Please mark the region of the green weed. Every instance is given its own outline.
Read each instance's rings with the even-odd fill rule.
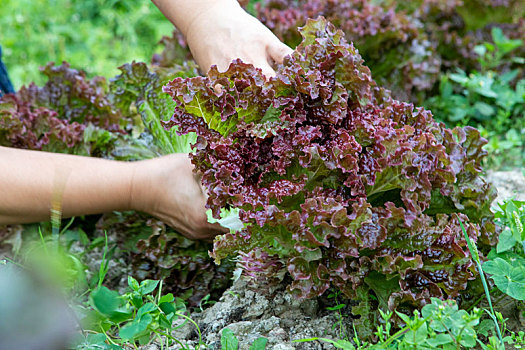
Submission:
[[[338,336],[341,338],[347,338],[347,333],[343,323],[344,317],[342,311],[347,305],[339,302],[339,298],[341,293],[340,291],[335,291],[334,293],[330,293],[327,297],[334,300],[335,305],[331,307],[327,307],[327,310],[336,312],[337,322],[333,325],[333,329],[338,328]]]
[[[103,349],[123,349],[124,344],[130,344],[134,346],[148,344],[155,340],[167,347],[176,343],[187,349],[180,341],[171,335],[172,331],[183,326],[187,322],[191,322],[196,326],[199,336],[199,343],[197,349],[203,345],[200,330],[195,322],[186,315],[186,307],[183,301],[170,293],[162,295],[162,282],[154,280],[145,280],[140,283],[129,275],[128,284],[130,291],[122,295],[104,286],[98,287],[89,294],[89,307],[83,309],[80,313],[84,328],[84,334],[76,345],[76,349],[86,349],[93,345],[107,346]],[[173,323],[179,319],[185,319],[183,323],[174,328]]]
[[[221,333],[221,350],[238,350],[238,346],[239,344],[238,340],[232,330],[228,328],[224,328]],[[264,337],[258,337],[252,344],[248,350],[265,350],[266,346],[268,340]]]
[[[386,312],[381,312],[382,324],[377,327],[375,333],[378,340],[376,344],[367,343],[360,340],[358,334],[354,333],[353,342],[348,339],[313,338],[296,340],[293,342],[301,342],[317,340],[327,342],[340,349],[351,350],[361,350],[368,349],[372,350],[387,349],[464,349],[474,347],[476,343],[483,344],[479,339],[478,332],[483,311],[477,308],[470,312],[459,309],[455,301],[432,298],[431,303],[422,308],[421,312],[415,311],[413,317],[400,313],[396,313],[403,321],[405,326],[394,333],[390,321],[394,314],[390,311]],[[497,337],[492,336],[489,341],[500,346]],[[492,330],[493,326],[487,328]],[[505,340],[510,341],[511,337]],[[502,347],[495,347],[496,350]]]
[[[512,57],[511,52],[523,45],[523,41],[505,37],[501,30],[495,27],[492,31],[492,43],[487,42],[475,48],[481,70],[468,73],[459,69],[455,72],[442,76],[440,84],[440,94],[427,100],[426,107],[432,110],[438,120],[442,120],[450,125],[470,125],[478,127],[481,131],[483,136],[489,140],[486,148],[489,153],[489,162],[492,167],[497,168],[505,166],[518,166],[523,165],[525,141],[522,135],[525,128],[523,116],[525,112],[525,79],[523,79],[523,71],[524,57]]]
[[[504,293],[517,300],[525,301],[525,232],[524,228],[525,222],[525,201],[508,200],[498,205],[499,207],[495,214],[496,219],[503,228],[503,230],[499,237],[499,241],[495,249],[490,252],[488,256],[489,259],[483,265],[484,270],[490,275],[498,289]]]

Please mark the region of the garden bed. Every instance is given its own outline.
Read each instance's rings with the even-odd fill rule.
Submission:
[[[0,146],[65,153],[133,162],[173,153],[189,153],[208,193],[209,222],[219,222],[231,229],[213,243],[189,240],[158,220],[139,213],[118,212],[47,223],[0,228],[0,254],[10,258],[2,261],[50,278],[52,286],[67,294],[84,329],[74,348],[78,350],[154,349],[203,348],[231,350],[243,349],[414,348],[502,348],[501,343],[524,347],[525,253],[525,178],[519,168],[525,165],[525,85],[524,60],[525,6],[517,0],[427,1],[262,0],[242,2],[246,8],[296,51],[276,68],[276,77],[266,80],[256,68],[237,59],[225,73],[212,68],[207,76],[201,76],[179,32],[161,39],[165,49],[148,63],[131,62],[118,67],[120,74],[114,78],[92,77],[66,63],[42,67],[45,85],[30,84],[0,99]]]

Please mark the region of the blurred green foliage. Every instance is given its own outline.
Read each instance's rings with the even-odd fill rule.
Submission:
[[[0,44],[3,50],[3,58],[16,89],[33,81],[40,85],[44,82],[38,68],[53,60],[58,64],[65,60],[71,63],[73,67],[85,70],[89,76],[96,75],[111,77],[119,73],[117,67],[133,60],[149,62],[162,36],[171,34],[173,26],[160,12],[151,1],[99,0],[0,0]]]
[[[524,165],[525,147],[525,139],[524,135],[525,127],[525,57],[514,56],[514,51],[524,45],[522,40],[510,39],[503,34],[500,28],[494,27],[492,31],[492,42],[486,42],[476,46],[474,50],[478,56],[478,62],[480,69],[467,72],[458,68],[455,73],[449,73],[442,75],[438,94],[425,101],[425,107],[431,109],[437,119],[445,122],[449,127],[469,125],[477,127],[489,142],[485,148],[489,153],[487,160],[489,166],[495,169],[507,167],[520,167]]]

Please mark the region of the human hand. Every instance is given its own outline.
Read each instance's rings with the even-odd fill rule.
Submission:
[[[161,220],[182,234],[191,239],[210,239],[217,235],[229,231],[216,224],[208,224],[205,206],[207,198],[205,191],[201,185],[198,175],[193,173],[193,166],[187,154],[174,154],[171,155],[135,163],[136,165],[132,182],[130,205],[132,209],[145,212]]]
[[[285,56],[290,54],[294,51],[283,43],[265,26],[255,18],[242,9],[236,0],[216,0],[194,17],[187,27],[185,35],[193,56],[203,72],[207,72],[212,65],[216,65],[220,71],[226,71],[233,59],[239,58],[246,63],[250,63],[262,70],[264,75],[268,77],[276,75],[272,63],[282,63]]]

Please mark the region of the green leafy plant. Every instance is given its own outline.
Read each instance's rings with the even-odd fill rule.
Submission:
[[[498,289],[515,299],[520,300],[525,300],[525,233],[524,229],[525,223],[525,202],[514,200],[508,200],[500,204],[495,215],[496,219],[503,228],[497,245],[488,256],[489,260],[483,264],[483,269],[490,275]]]
[[[237,350],[238,348],[238,340],[233,332],[233,331],[228,328],[226,328],[222,330],[221,335],[221,350]]]
[[[509,54],[523,45],[523,40],[519,39],[511,39],[507,37],[499,27],[492,27],[491,34],[493,43],[487,42],[477,45],[474,49],[479,58],[479,62],[483,72],[492,69],[497,69],[504,65],[511,63],[524,64],[525,62],[525,57],[508,57]]]
[[[238,350],[239,342],[237,338],[232,330],[228,328],[224,328],[221,333],[221,350]],[[264,337],[258,337],[252,344],[249,348],[249,350],[265,350],[268,339]]]
[[[518,39],[510,39],[504,35],[500,28],[494,27],[492,31],[492,43],[486,42],[475,47],[475,51],[478,55],[478,63],[482,70],[469,73],[459,69],[455,72],[442,76],[440,84],[440,94],[427,100],[426,106],[432,110],[438,119],[442,120],[451,125],[469,125],[478,126],[482,131],[482,135],[490,141],[486,147],[490,154],[490,159],[497,167],[505,163],[522,164],[523,160],[525,141],[522,136],[525,125],[523,117],[525,110],[525,79],[523,79],[523,65],[525,61],[522,57],[515,57],[509,56],[512,52],[523,45],[523,41]]]
[[[457,303],[452,300],[442,300],[433,297],[431,302],[422,308],[420,312],[415,310],[412,316],[397,312],[397,316],[401,318],[404,325],[395,332],[392,323],[392,318],[394,314],[392,311],[381,312],[381,324],[376,327],[375,335],[377,339],[376,343],[363,342],[355,331],[352,340],[346,339],[333,339],[316,337],[307,339],[294,340],[294,342],[316,341],[315,340],[327,342],[338,348],[347,350],[366,349],[374,350],[385,349],[443,349],[447,350],[458,349],[468,349],[474,347],[478,344],[485,349],[504,349],[496,336],[493,327],[488,327],[481,319],[483,311],[476,308],[469,312],[459,309]],[[513,334],[504,339],[506,344],[519,343],[522,335]],[[488,339],[486,343],[482,342],[478,333],[483,332],[485,336],[489,336],[489,330],[493,333]],[[502,319],[500,313],[497,318]]]
[[[510,339],[509,343],[512,344],[515,349],[525,349],[525,333],[524,331],[520,331],[517,333],[513,333],[511,336],[511,341]]]
[[[107,349],[122,349],[123,344],[147,344],[156,339],[168,346],[177,343],[185,348],[183,344],[171,335],[171,331],[181,327],[184,323],[176,327],[172,326],[174,321],[181,318],[194,324],[197,328],[199,336],[199,344],[197,348],[202,345],[199,327],[185,314],[186,307],[182,300],[174,297],[171,293],[162,296],[162,281],[154,280],[145,280],[140,283],[129,275],[128,282],[130,291],[122,295],[104,286],[98,287],[92,291],[89,298],[91,308],[83,310],[82,314],[85,333],[84,337],[77,343],[77,348],[81,348],[93,343],[98,344],[107,344]],[[90,332],[99,333],[95,336]],[[153,295],[156,289],[158,294]]]
[[[470,314],[464,310],[460,310],[455,302],[451,300],[442,301],[434,298],[431,303],[423,307],[421,311],[421,316],[416,312],[413,317],[398,313],[398,316],[402,318],[406,325],[401,342],[414,347],[419,345],[425,348],[458,349],[462,347],[470,348],[476,345],[477,336],[474,327],[478,325],[482,314],[482,310],[474,309]],[[382,338],[387,338],[385,333]]]
[[[425,306],[422,310],[422,316],[428,320],[428,326],[436,334],[425,342],[432,347],[444,346],[450,344],[457,348],[460,345],[466,347],[475,347],[477,338],[474,328],[479,324],[482,311],[476,308],[472,313],[468,313],[464,310],[459,310],[456,304],[449,300],[443,302],[439,300],[433,300],[432,304]]]

